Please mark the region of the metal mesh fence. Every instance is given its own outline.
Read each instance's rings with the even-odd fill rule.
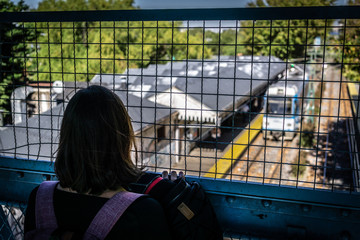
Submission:
[[[25,209],[25,205],[24,204],[12,203],[7,203],[3,205],[1,205],[2,208],[0,212],[0,220],[1,224],[0,229],[2,239],[10,240],[18,240],[23,239],[23,234],[25,215],[24,216]]]
[[[232,181],[242,181],[336,191],[340,190],[351,193],[359,189],[359,161],[357,155],[357,129],[359,64],[359,19],[330,18],[308,19],[304,17],[297,19],[242,20],[240,16],[236,20],[168,21],[45,21],[3,22],[1,26],[1,79],[0,88],[3,125],[0,132],[0,154],[7,157],[34,160],[54,161],[58,144],[58,136],[63,112],[68,102],[77,90],[93,85],[102,85],[114,91],[125,104],[132,120],[136,138],[139,159],[136,164],[150,171],[182,171],[187,175]],[[17,230],[23,220],[23,215],[13,214],[13,208],[3,206],[6,220],[13,219],[12,232],[17,236]]]

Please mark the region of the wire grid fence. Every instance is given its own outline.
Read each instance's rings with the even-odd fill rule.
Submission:
[[[4,124],[0,132],[0,155],[33,160],[55,161],[60,124],[66,104],[76,91],[91,85],[102,85],[114,91],[124,103],[131,117],[136,137],[139,160],[136,164],[150,171],[182,171],[187,175],[268,184],[352,192],[358,191],[359,173],[356,143],[357,131],[357,96],[359,86],[348,84],[359,78],[359,45],[358,41],[359,19],[313,19],[210,21],[132,21],[39,22],[3,23],[1,39],[1,100]],[[16,233],[23,220],[22,207],[18,218],[10,205],[3,205],[5,216],[10,222],[13,218],[12,231]]]
[[[1,235],[1,239],[5,239],[20,240],[24,238],[23,234],[25,215],[24,216],[25,211],[25,207],[24,204],[12,203],[7,203],[3,205],[2,206],[1,204],[2,208],[0,212],[0,220],[1,224],[0,229]]]

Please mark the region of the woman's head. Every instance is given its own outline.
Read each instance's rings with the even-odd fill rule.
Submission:
[[[131,159],[131,150],[134,145],[135,148],[134,135],[130,118],[122,102],[118,96],[106,88],[99,86],[91,86],[77,92],[67,105],[62,122],[60,133],[59,147],[55,164],[55,171],[62,187],[68,187],[80,193],[100,194],[108,189],[115,190],[122,186],[126,186],[137,179],[141,171],[136,168]]]

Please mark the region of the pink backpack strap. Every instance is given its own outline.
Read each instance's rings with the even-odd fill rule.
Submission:
[[[98,239],[103,240],[109,233],[113,227],[128,207],[137,199],[144,195],[130,192],[125,192],[120,192],[115,195],[106,202],[94,218],[87,230],[84,236],[84,240],[94,239]]]
[[[45,181],[40,184],[40,185],[38,190],[36,194],[35,213],[36,223],[36,228],[39,229],[54,229],[54,230],[58,228],[58,226],[55,214],[53,202],[54,195],[54,191],[58,183],[58,181]]]

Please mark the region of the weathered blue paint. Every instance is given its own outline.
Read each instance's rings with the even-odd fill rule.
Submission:
[[[13,201],[22,203],[26,203],[31,190],[45,180],[54,179],[55,176],[53,168],[53,163],[49,162],[41,161],[30,160],[20,159],[15,159],[7,157],[0,157],[0,182],[2,183],[0,186],[0,201]]]
[[[360,223],[360,194],[355,193],[323,191],[290,187],[280,187],[276,185],[266,185],[219,179],[198,178],[189,176],[186,180],[199,182],[207,192],[213,204],[222,226],[226,232],[251,233],[253,235],[272,237],[284,236],[285,239],[292,234],[306,238],[335,239],[342,236],[360,237],[360,231],[357,227]],[[0,193],[0,201],[7,201],[26,202],[29,194],[33,188],[46,179],[54,179],[54,174],[49,169],[48,162],[34,161],[27,161],[20,159],[1,158],[0,165],[0,178],[1,182]]]

